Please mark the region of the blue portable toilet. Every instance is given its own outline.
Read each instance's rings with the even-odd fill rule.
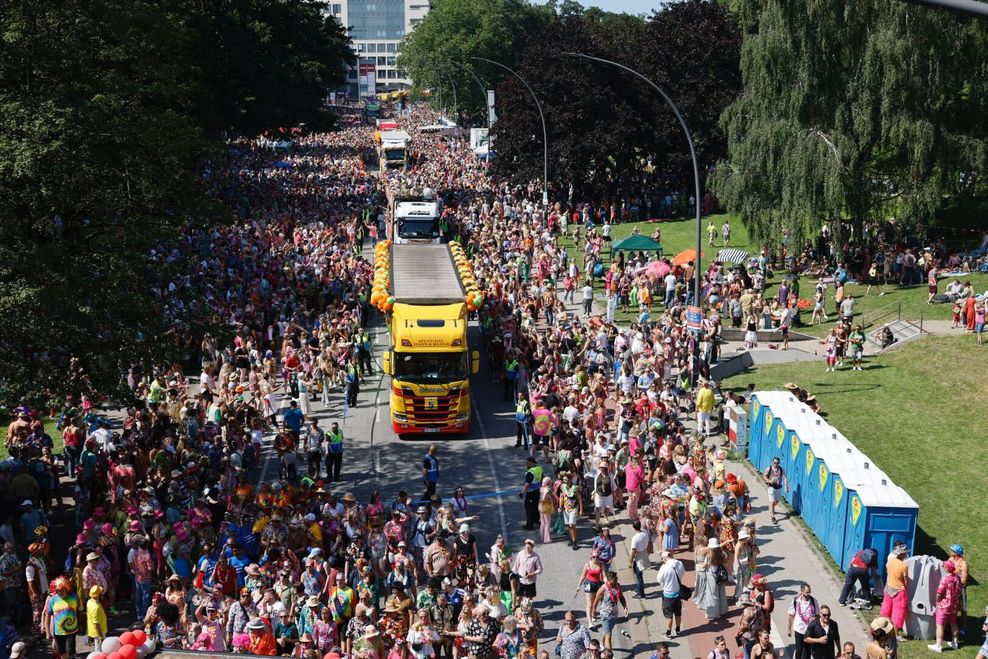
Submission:
[[[787,458],[789,462],[790,500],[791,504],[799,513],[811,530],[817,533],[814,523],[822,496],[818,489],[814,487],[812,481],[816,458],[814,448],[820,441],[821,430],[823,426],[822,419],[804,404],[800,404],[799,410],[792,422],[787,441]]]
[[[777,424],[778,409],[781,405],[784,396],[788,396],[788,392],[766,391],[753,394],[751,428],[749,442],[748,457],[751,463],[761,472],[767,467],[775,453],[773,447]]]
[[[838,562],[845,571],[848,567],[851,559],[857,551],[871,546],[882,556],[887,556],[896,542],[903,542],[910,547],[914,546],[919,505],[902,488],[894,484],[886,473],[880,470],[861,454],[862,459],[856,466],[858,484],[849,489],[848,512],[842,560]],[[879,573],[885,578],[885,563],[879,560]]]
[[[823,545],[827,547],[831,524],[834,519],[834,501],[833,474],[839,474],[843,464],[843,446],[837,441],[838,433],[828,424],[814,421],[816,428],[813,434],[812,451],[807,452],[807,465],[812,454],[812,468],[808,467],[807,482],[808,493],[803,497],[807,502],[804,508],[803,517]]]
[[[752,396],[749,426],[748,459],[757,467],[760,463],[760,458],[764,445],[764,426],[766,417],[770,412],[770,405],[766,402],[762,402],[762,397],[767,394],[757,393]]]

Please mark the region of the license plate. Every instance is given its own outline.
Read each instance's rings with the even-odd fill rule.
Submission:
[[[436,433],[440,432],[441,429],[436,427],[429,427],[423,429],[425,433]]]

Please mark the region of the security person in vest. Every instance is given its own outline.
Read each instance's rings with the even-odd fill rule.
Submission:
[[[526,524],[522,527],[526,530],[534,530],[539,523],[539,507],[540,489],[543,476],[543,470],[534,457],[529,456],[527,460],[527,469],[525,473],[524,485],[522,490],[518,495],[524,499],[524,506],[526,517]]]
[[[520,364],[514,355],[509,355],[505,361],[505,376],[503,394],[503,402],[510,402],[514,400],[516,389],[517,391],[517,379]]]
[[[361,374],[364,375],[369,375],[373,372],[371,356],[371,341],[366,329],[362,329],[356,336],[354,340],[356,344]]]
[[[345,378],[345,386],[346,402],[348,407],[352,408],[356,407],[357,401],[357,396],[359,392],[359,384],[360,376],[355,362],[355,358],[348,361],[347,366],[347,370]]]
[[[326,462],[327,480],[331,482],[341,480],[341,471],[343,456],[343,434],[340,429],[338,422],[333,422],[330,430],[326,432],[327,448]]]
[[[439,475],[439,462],[436,456],[438,449],[437,445],[431,444],[423,459],[423,481],[425,488],[425,492],[422,498],[424,500],[428,500],[435,494]]]

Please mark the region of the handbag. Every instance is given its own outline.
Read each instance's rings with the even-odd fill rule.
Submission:
[[[679,596],[681,600],[686,601],[690,600],[693,593],[693,589],[686,585],[682,583],[677,572],[674,569],[674,575],[676,576],[677,582],[679,586]]]

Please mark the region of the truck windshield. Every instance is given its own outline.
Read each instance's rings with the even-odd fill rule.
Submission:
[[[404,149],[385,149],[385,159],[388,161],[400,161],[404,160]]]
[[[448,382],[466,379],[468,376],[467,357],[466,351],[456,353],[394,353],[395,364],[394,369],[395,378],[412,382]]]
[[[426,238],[433,239],[439,237],[439,220],[435,218],[399,218],[398,236],[402,238]]]

